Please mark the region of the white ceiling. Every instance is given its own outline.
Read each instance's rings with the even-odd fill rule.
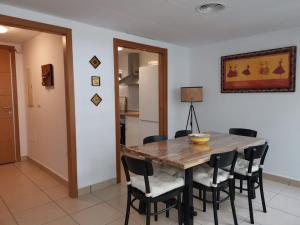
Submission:
[[[8,28],[8,32],[6,33],[0,34],[0,42],[5,42],[17,44],[21,44],[31,39],[41,33],[39,32],[16,28],[10,27],[6,27]]]
[[[46,13],[55,15],[87,23],[150,38],[183,45],[191,46],[197,44],[203,44],[231,39],[281,29],[300,26],[300,0],[209,0],[99,0],[52,0],[47,1],[25,0],[1,0],[1,2]],[[226,8],[225,10],[216,14],[204,15],[196,13],[194,8],[198,5],[207,2],[216,2],[225,4]]]

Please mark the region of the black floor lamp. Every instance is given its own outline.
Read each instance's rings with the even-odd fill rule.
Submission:
[[[193,104],[195,102],[202,102],[203,100],[203,87],[181,87],[181,102],[190,102],[190,107],[187,120],[186,127],[186,131],[188,127],[188,124],[190,124],[190,129],[193,133],[193,119],[194,117],[197,126],[198,132],[200,132],[199,125],[197,119],[197,118]]]

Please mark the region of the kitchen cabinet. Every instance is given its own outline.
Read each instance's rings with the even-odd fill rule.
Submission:
[[[139,125],[140,121],[139,122],[139,117],[131,116],[126,116],[126,146],[140,145],[140,129]]]

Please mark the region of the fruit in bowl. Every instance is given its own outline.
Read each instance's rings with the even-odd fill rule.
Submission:
[[[193,134],[189,134],[190,140],[195,144],[206,144],[208,143],[210,139],[210,135],[206,133],[191,133]]]

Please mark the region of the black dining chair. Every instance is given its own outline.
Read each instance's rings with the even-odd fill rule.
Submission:
[[[218,225],[218,218],[217,211],[221,203],[230,198],[231,205],[234,223],[236,225],[238,224],[237,220],[235,207],[234,200],[234,168],[236,163],[237,157],[237,151],[232,151],[230,152],[220,153],[211,155],[209,163],[200,166],[195,168],[193,178],[193,184],[194,188],[199,190],[199,196],[193,196],[196,198],[203,201],[203,212],[207,211],[206,210],[206,203],[211,201],[206,200],[206,192],[212,192],[212,199],[214,219],[215,225]],[[226,197],[221,200],[219,195],[221,191],[226,194]],[[230,167],[229,173],[221,168]]]
[[[257,137],[257,131],[255,130],[243,128],[230,128],[229,130],[229,134],[239,135],[242,136],[253,137]],[[243,191],[243,180],[240,180],[240,187],[239,189],[241,194]]]
[[[190,130],[180,130],[176,132],[175,135],[175,139],[182,137],[188,136],[188,135],[192,133],[192,131]]]
[[[181,207],[182,203],[181,196],[184,189],[184,179],[179,177],[171,176],[164,174],[158,174],[154,175],[152,163],[150,160],[137,159],[129,156],[123,155],[121,159],[124,169],[126,177],[128,190],[126,213],[125,221],[125,225],[128,225],[130,212],[131,208],[139,212],[139,209],[135,207],[133,203],[137,200],[142,201],[146,203],[146,225],[150,225],[150,216],[157,216],[157,215],[173,208],[177,208],[178,212],[178,224],[181,225],[182,223],[182,212]],[[151,203],[157,204],[159,202],[167,201],[170,199],[176,199],[175,203],[167,208],[163,209],[163,210],[151,212]],[[135,173],[135,176],[130,175]]]
[[[166,136],[156,135],[152,135],[154,136],[149,136],[144,138],[143,140],[143,144],[148,144],[150,143],[163,141],[167,140],[167,137]]]
[[[241,128],[230,128],[229,130],[229,134],[231,134],[243,136],[253,137],[257,137],[257,131],[249,129]]]
[[[250,147],[244,150],[244,159],[238,158],[236,166],[234,172],[234,178],[236,179],[243,180],[247,181],[247,187],[242,189],[247,191],[250,217],[251,224],[254,224],[254,219],[253,212],[252,201],[255,197],[255,189],[260,188],[261,199],[263,210],[263,212],[267,213],[264,194],[263,183],[263,167],[266,155],[268,151],[269,147],[267,143],[257,146]],[[239,189],[241,187],[235,187]]]

